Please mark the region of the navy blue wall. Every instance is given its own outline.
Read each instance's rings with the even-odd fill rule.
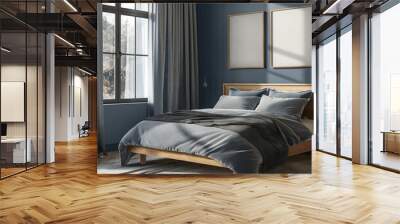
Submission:
[[[115,150],[121,139],[128,131],[147,116],[147,103],[125,103],[123,104],[104,104],[104,140],[107,150]]]
[[[311,83],[311,68],[301,69],[272,69],[270,65],[270,52],[266,49],[266,63],[267,67],[264,69],[239,69],[229,70],[227,67],[227,19],[228,15],[236,13],[263,11],[267,12],[265,17],[266,42],[266,44],[268,50],[269,36],[268,18],[270,10],[281,8],[296,7],[298,4],[292,4],[240,3],[233,3],[229,4],[197,4],[198,39],[199,67],[200,85],[200,107],[204,108],[209,107],[213,107],[219,97],[222,93],[222,86],[224,82],[249,83]]]

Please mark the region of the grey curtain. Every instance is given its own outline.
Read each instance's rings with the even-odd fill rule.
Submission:
[[[153,113],[156,114],[178,110],[198,108],[199,88],[198,68],[197,35],[196,8],[195,4],[189,3],[183,3],[175,4],[153,4],[151,23],[153,84],[154,94],[151,101]]]

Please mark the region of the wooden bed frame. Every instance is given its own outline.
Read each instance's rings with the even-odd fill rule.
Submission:
[[[142,147],[134,146],[130,146],[128,151],[139,154],[140,164],[146,164],[146,156],[154,156],[189,162],[219,167],[223,167],[219,162],[203,156],[194,155],[183,153],[168,151],[157,149]],[[259,89],[270,88],[282,91],[295,92],[309,90],[311,90],[311,84],[284,84],[262,83],[223,83],[223,91],[224,95],[228,94],[230,88],[234,88],[242,90],[255,90]],[[311,150],[311,140],[307,140],[299,144],[291,146],[289,149],[288,156],[293,156],[312,151]],[[313,101],[311,100],[306,107],[302,116],[309,119],[313,119],[314,115],[313,108]]]

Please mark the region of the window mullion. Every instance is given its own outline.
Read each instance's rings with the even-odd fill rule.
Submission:
[[[120,7],[120,3],[117,3],[116,18],[116,50],[116,56],[115,61],[116,59],[116,65],[115,90],[115,96],[116,100],[120,100],[122,98],[121,95],[121,48],[121,20]]]
[[[134,42],[135,47],[134,54],[135,54],[134,58],[135,62],[134,61],[135,65],[135,69],[134,74],[135,85],[134,98],[137,98],[137,59],[136,55],[137,51],[137,21],[136,17],[134,17],[135,25],[135,44]]]
[[[341,81],[341,66],[340,59],[341,61],[340,48],[340,43],[341,31],[337,29],[336,36],[336,152],[337,156],[341,157],[341,107],[340,109],[341,103],[341,91],[340,87]]]

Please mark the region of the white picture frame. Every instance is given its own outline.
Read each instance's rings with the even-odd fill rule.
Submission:
[[[254,68],[265,68],[265,12],[253,12],[228,15],[228,54],[227,63],[229,69]]]
[[[312,9],[309,5],[305,7],[272,10],[270,14],[270,56],[272,68],[307,68],[311,67],[312,35]]]

